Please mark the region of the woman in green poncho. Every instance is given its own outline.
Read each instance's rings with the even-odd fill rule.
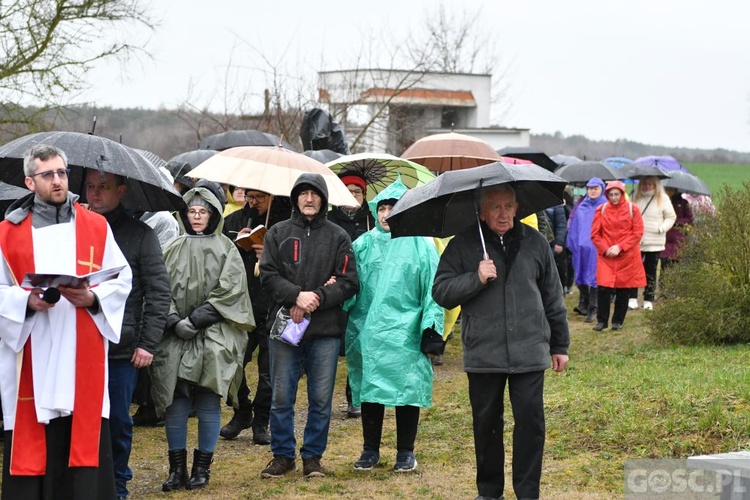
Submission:
[[[410,472],[418,467],[414,452],[420,407],[431,407],[433,376],[431,362],[426,353],[443,352],[442,334],[444,323],[444,311],[431,297],[433,279],[438,263],[438,254],[432,239],[418,237],[392,238],[386,219],[397,200],[405,193],[406,188],[399,179],[369,202],[371,211],[376,214],[376,227],[358,238],[353,244],[360,283],[359,293],[348,302],[349,318],[346,335],[346,355],[354,406],[361,405],[364,445],[360,459],[354,465],[355,470],[369,470],[378,463],[385,406],[395,406],[397,433],[397,456],[394,468],[395,472]]]
[[[205,486],[209,481],[210,466],[221,426],[221,399],[228,396],[235,402],[247,340],[246,332],[254,329],[254,319],[247,289],[246,276],[242,260],[233,242],[222,234],[222,207],[217,197],[206,187],[197,187],[184,194],[187,208],[179,212],[179,219],[185,233],[168,244],[163,253],[171,281],[172,302],[165,332],[152,364],[152,392],[157,413],[165,416],[170,468],[168,479],[162,486],[163,491],[170,491],[184,487],[195,489]],[[191,476],[187,477],[187,423],[191,407],[195,409],[198,419],[198,446],[195,450]]]

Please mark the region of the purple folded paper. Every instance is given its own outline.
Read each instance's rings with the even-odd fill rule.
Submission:
[[[296,323],[290,318],[281,334],[281,339],[290,344],[296,346],[300,343],[308,326],[310,321],[308,317],[305,315],[300,323]]]

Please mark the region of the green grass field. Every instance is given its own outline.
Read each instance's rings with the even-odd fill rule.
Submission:
[[[723,189],[723,185],[726,184],[735,189],[741,189],[744,182],[750,181],[750,165],[711,164],[699,163],[693,164],[686,164],[685,167],[702,179],[711,189],[714,194],[715,201],[719,200]]]

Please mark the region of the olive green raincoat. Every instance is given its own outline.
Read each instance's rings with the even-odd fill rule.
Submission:
[[[344,305],[350,311],[346,335],[346,356],[352,393],[352,405],[359,406],[363,402],[372,402],[392,406],[405,406],[431,407],[432,401],[433,370],[430,359],[420,350],[423,331],[431,327],[442,336],[444,325],[444,310],[433,301],[431,294],[433,279],[439,259],[436,247],[431,238],[415,237],[402,237],[394,239],[376,221],[376,227],[359,237],[353,244],[360,283],[359,293]],[[399,179],[377,195],[370,203],[372,213],[377,214],[377,204],[380,200],[400,198],[407,189]]]
[[[183,340],[170,329],[166,331],[152,363],[152,393],[157,413],[163,415],[166,408],[172,403],[178,378],[235,401],[243,367],[243,360],[248,338],[246,332],[254,329],[255,323],[248,291],[244,265],[235,244],[222,234],[223,218],[212,233],[199,235],[184,234],[173,240],[164,250],[165,262],[171,278],[172,299],[170,313],[183,318],[208,301],[224,319],[201,330],[192,340]],[[222,214],[220,202],[208,189],[199,187],[188,191],[183,199],[191,200],[196,193],[211,204],[217,214]]]

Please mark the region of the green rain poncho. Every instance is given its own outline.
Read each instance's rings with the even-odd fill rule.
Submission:
[[[165,408],[172,404],[178,379],[184,380],[235,401],[243,367],[243,360],[248,338],[246,332],[254,329],[255,323],[247,287],[246,274],[243,262],[233,242],[222,234],[223,217],[212,234],[198,235],[184,234],[174,239],[164,250],[165,263],[171,278],[172,299],[170,313],[183,318],[208,301],[224,319],[200,331],[193,339],[184,340],[175,334],[173,328],[166,331],[154,357],[152,368],[152,392],[157,413],[163,416]],[[189,191],[183,199],[191,200],[196,193],[211,204],[215,213],[221,214],[221,206],[217,198],[206,188],[199,187]]]
[[[439,257],[433,239],[420,237],[405,237],[393,239],[376,221],[376,226],[353,242],[360,285],[359,293],[344,305],[350,311],[346,335],[346,356],[354,406],[360,406],[362,402],[380,403],[389,406],[405,406],[430,407],[432,402],[433,371],[430,360],[420,349],[423,331],[430,327],[442,335],[444,324],[444,310],[433,301],[431,291]],[[377,213],[377,204],[380,200],[399,199],[407,189],[399,179],[376,196],[369,204],[373,214]]]

